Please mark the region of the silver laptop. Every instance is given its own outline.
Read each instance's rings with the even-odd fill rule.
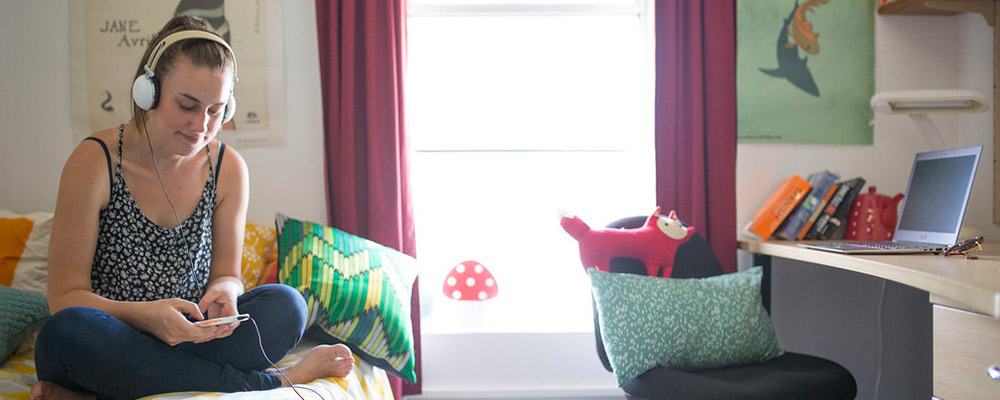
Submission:
[[[941,252],[956,243],[962,223],[982,149],[982,145],[969,147],[923,152],[916,155],[892,241],[811,243],[799,243],[798,245],[814,249],[851,254],[885,254]]]

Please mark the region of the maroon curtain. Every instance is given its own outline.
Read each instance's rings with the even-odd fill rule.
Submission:
[[[657,184],[657,201],[665,210],[676,209],[680,218],[693,225],[709,242],[718,256],[726,272],[736,272],[736,209],[735,178],[736,144],[735,2],[731,0],[713,1],[691,0],[658,0],[655,4],[655,26],[656,32],[655,137]]]
[[[415,257],[413,214],[409,185],[407,142],[404,128],[403,81],[405,62],[406,19],[405,0],[316,0],[316,8],[324,122],[326,188],[329,222],[336,227],[370,239]],[[402,394],[418,394],[421,389],[420,335],[418,290],[415,283],[411,302],[416,352],[416,384],[403,383],[398,377],[390,376],[395,398],[400,399]]]

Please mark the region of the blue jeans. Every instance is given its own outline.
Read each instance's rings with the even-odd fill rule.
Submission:
[[[79,392],[96,394],[98,398],[131,399],[157,394],[184,391],[229,392],[270,389],[282,385],[279,376],[260,372],[270,366],[261,353],[257,332],[252,322],[246,320],[228,337],[199,344],[187,342],[172,347],[150,334],[141,332],[100,310],[84,307],[73,307],[59,311],[48,320],[39,333],[35,351],[36,370],[40,381],[52,382]],[[257,287],[239,296],[237,306],[240,313],[248,313],[257,323],[267,357],[276,362],[285,356],[301,340],[308,312],[303,298],[294,288],[278,284]]]

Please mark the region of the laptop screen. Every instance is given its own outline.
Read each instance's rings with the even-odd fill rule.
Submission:
[[[899,240],[951,245],[956,242],[963,219],[981,152],[982,145],[963,148],[942,150],[920,153],[916,156],[904,200],[894,239]]]

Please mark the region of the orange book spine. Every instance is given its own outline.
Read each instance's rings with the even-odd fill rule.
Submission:
[[[744,227],[744,231],[752,233],[764,240],[768,240],[788,215],[797,207],[799,203],[809,192],[811,185],[804,179],[797,175],[784,179],[758,209],[748,224]]]

